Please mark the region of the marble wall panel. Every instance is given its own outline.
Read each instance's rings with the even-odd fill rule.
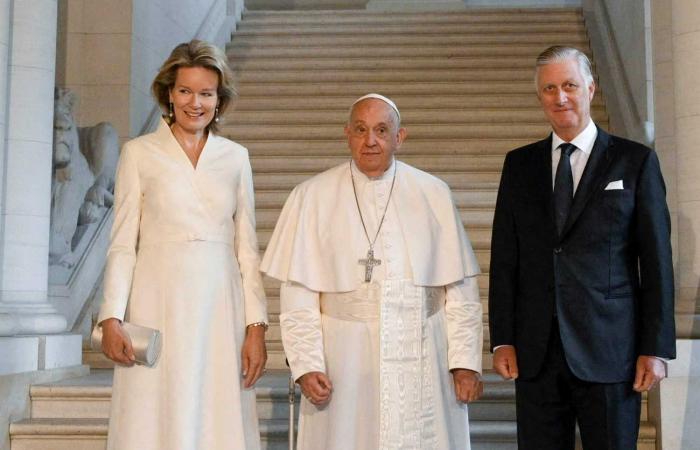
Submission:
[[[81,32],[92,34],[130,34],[132,30],[132,0],[89,0],[84,2],[83,11],[83,24]]]
[[[83,85],[121,85],[130,83],[129,69],[131,62],[131,36],[127,33],[102,33],[88,35],[83,44],[82,64],[83,74]]]

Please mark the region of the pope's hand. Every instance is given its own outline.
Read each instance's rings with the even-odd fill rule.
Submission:
[[[504,345],[499,347],[494,351],[493,360],[493,367],[495,371],[505,379],[518,379],[518,369],[515,346],[509,345]]]
[[[321,372],[308,372],[300,377],[297,381],[300,386],[303,395],[313,404],[317,406],[320,406],[326,403],[330,400],[332,391],[332,384],[327,375]]]
[[[133,366],[135,359],[131,341],[127,333],[122,329],[121,322],[115,318],[103,320],[100,324],[103,333],[102,344],[102,351],[107,357],[117,363],[127,366]]]
[[[265,342],[265,328],[261,326],[249,326],[246,330],[246,334],[242,348],[242,375],[245,389],[253,386],[266,370],[264,369],[267,358]]]
[[[483,393],[483,384],[478,373],[474,371],[466,369],[453,369],[452,374],[455,387],[455,391],[458,401],[465,403],[476,401]]]

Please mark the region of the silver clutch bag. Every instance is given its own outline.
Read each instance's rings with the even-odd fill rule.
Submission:
[[[159,330],[133,324],[128,322],[121,322],[122,329],[130,338],[132,345],[136,363],[142,365],[149,367],[154,366],[158,359],[161,349],[161,334]],[[103,335],[101,326],[99,324],[95,326],[91,335],[91,345],[94,351],[102,351],[102,341]]]

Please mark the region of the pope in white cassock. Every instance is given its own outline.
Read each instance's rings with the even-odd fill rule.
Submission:
[[[300,450],[337,450],[416,449],[463,450],[470,449],[467,404],[481,396],[482,312],[477,283],[479,268],[447,185],[435,177],[394,159],[394,154],[406,137],[396,105],[386,97],[372,93],[357,100],[352,106],[345,132],[353,159],[297,185],[287,200],[261,264],[262,272],[282,281],[280,318],[283,343],[293,376],[303,390],[297,446]]]

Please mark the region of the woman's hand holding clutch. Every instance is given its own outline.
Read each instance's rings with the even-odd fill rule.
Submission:
[[[252,387],[263,374],[267,356],[265,342],[265,326],[248,326],[246,330],[246,334],[242,349],[242,372],[244,387],[248,388]]]
[[[132,366],[135,361],[132,345],[130,338],[122,329],[120,321],[114,317],[101,322],[103,335],[102,344],[102,351],[108,358],[120,364],[127,366]]]

